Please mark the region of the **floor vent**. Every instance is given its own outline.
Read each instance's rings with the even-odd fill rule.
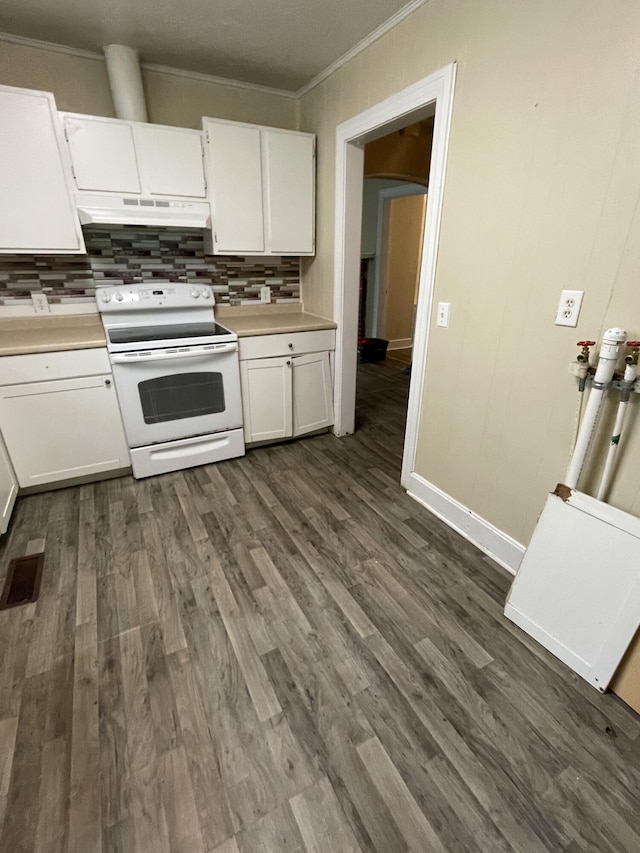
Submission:
[[[0,600],[0,610],[6,609],[36,601],[38,597],[44,560],[44,553],[40,553],[14,559],[10,561],[7,576]]]

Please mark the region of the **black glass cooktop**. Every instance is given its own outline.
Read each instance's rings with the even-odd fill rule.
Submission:
[[[158,342],[181,339],[208,337],[215,337],[230,334],[229,330],[215,322],[203,322],[199,323],[173,324],[162,324],[150,326],[117,328],[108,330],[110,342],[120,344],[144,342]]]

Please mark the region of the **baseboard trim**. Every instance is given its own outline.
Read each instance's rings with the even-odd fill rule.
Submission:
[[[515,575],[525,552],[525,546],[515,540],[413,471],[408,476],[403,484],[409,495],[424,506],[431,512],[463,536],[505,569]]]
[[[412,338],[405,338],[403,339],[390,340],[387,347],[388,351],[399,349],[403,349],[408,348],[412,346]]]

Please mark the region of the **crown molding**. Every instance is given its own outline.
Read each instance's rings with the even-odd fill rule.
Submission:
[[[24,37],[8,33],[0,32],[0,42],[6,42],[20,45],[83,58],[87,59],[104,61],[104,57],[101,53],[41,40]]]
[[[371,33],[296,92],[244,82],[152,63],[141,62],[142,69],[154,72],[172,75],[205,82],[298,100],[368,47],[427,2],[429,0],[412,0]],[[0,32],[0,41],[97,61],[104,61],[104,55],[99,52],[91,51],[36,39]]]
[[[344,54],[296,92],[296,97],[301,98],[340,68],[376,41],[424,4],[430,0],[413,0],[402,8],[356,45]]]
[[[256,91],[265,94],[270,94],[297,100],[297,94],[291,91],[244,82],[152,63],[140,62],[142,69],[158,73],[167,74],[230,87]],[[19,36],[8,33],[0,32],[0,41],[77,57],[104,62],[104,57],[102,53],[35,39]]]
[[[244,82],[186,70],[171,67],[152,63],[141,62],[141,66],[144,70],[176,76],[237,88],[257,91],[263,94],[270,94],[297,100],[298,96],[296,92]]]

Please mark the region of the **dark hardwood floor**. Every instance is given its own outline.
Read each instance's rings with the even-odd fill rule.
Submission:
[[[253,853],[379,851],[518,853],[640,851],[640,719],[616,698],[593,691],[501,616],[510,577],[402,492],[399,483],[407,381],[393,361],[361,367],[357,435],[340,440],[328,435],[250,451],[245,458],[146,480],[120,479],[21,499],[0,550],[0,581],[11,557],[46,550],[40,601],[0,613],[0,852],[23,851],[89,853]]]

